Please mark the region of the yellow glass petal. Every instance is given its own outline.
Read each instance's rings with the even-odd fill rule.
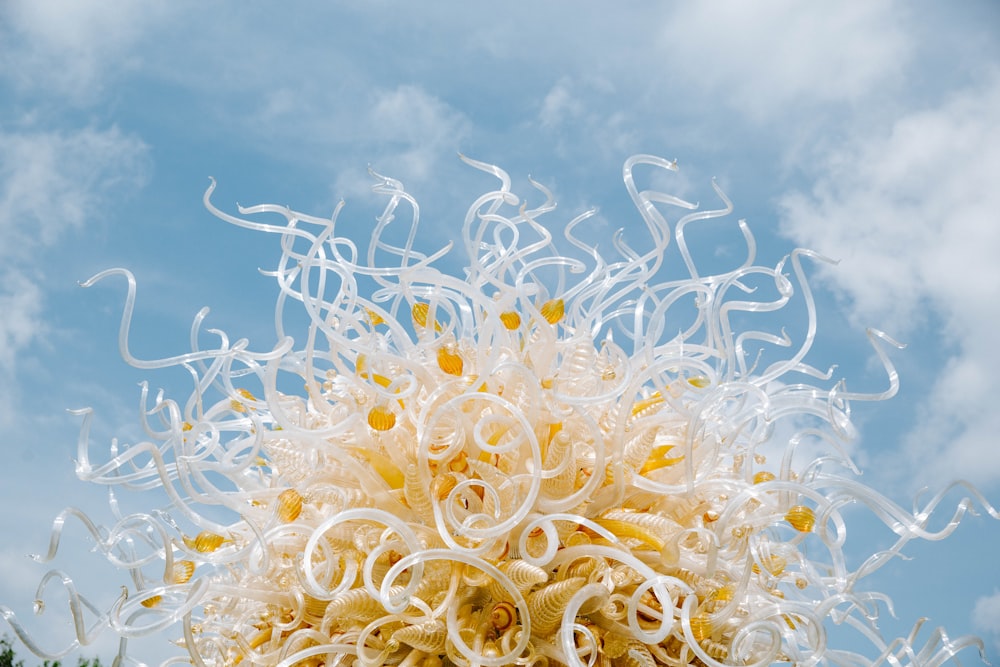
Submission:
[[[403,488],[404,480],[404,474],[393,462],[388,456],[370,449],[357,447],[350,450],[368,461],[374,471],[385,480],[389,487],[393,489],[399,489]],[[393,424],[396,417],[391,413]]]
[[[411,312],[414,323],[420,327],[426,327],[430,324],[433,324],[435,331],[441,332],[442,328],[441,326],[437,321],[429,319],[429,314],[430,306],[428,303],[418,302],[412,306]]]
[[[422,327],[427,327],[427,320],[429,312],[429,304],[420,302],[417,302],[412,307],[411,312],[414,323]]]
[[[287,523],[294,521],[300,515],[303,504],[303,498],[294,488],[284,489],[278,497],[277,514],[280,521]]]
[[[787,564],[787,560],[778,555],[771,555],[769,559],[765,563],[766,568],[770,574],[776,577],[780,575],[784,570]],[[758,564],[754,563],[751,570],[756,574],[760,574],[761,570]]]
[[[707,614],[697,614],[689,619],[693,636],[698,642],[710,638],[713,630],[712,622]]]
[[[595,523],[605,528],[620,538],[633,538],[638,540],[658,551],[662,550],[665,544],[663,540],[653,533],[640,526],[626,521],[611,519],[600,518],[595,520]]]
[[[451,346],[445,346],[438,349],[437,356],[438,364],[442,371],[450,375],[461,376],[463,373],[464,363],[462,357],[454,351]]]
[[[665,400],[659,392],[656,392],[649,397],[638,401],[632,406],[632,416],[637,416],[641,413],[650,408],[664,403]]]
[[[811,532],[815,524],[815,516],[814,512],[810,507],[802,505],[796,505],[789,509],[785,516],[785,520],[795,528],[798,532]]]
[[[195,569],[195,565],[192,561],[186,560],[174,562],[173,573],[173,583],[178,584],[182,584],[188,582],[193,575]]]
[[[223,536],[207,531],[201,531],[189,546],[193,546],[194,550],[203,553],[208,553],[213,552],[219,548],[226,540]]]
[[[375,406],[369,411],[367,419],[369,426],[376,431],[387,431],[393,428],[396,422],[396,414],[384,406]]]
[[[507,330],[515,330],[519,328],[521,324],[521,316],[515,311],[504,311],[500,316],[501,321]]]
[[[760,471],[754,475],[753,480],[753,484],[759,484],[767,482],[772,481],[776,479],[775,475],[767,471]]]
[[[549,323],[554,325],[563,319],[565,312],[565,305],[563,299],[558,298],[548,300],[541,306],[540,311],[543,318]]]

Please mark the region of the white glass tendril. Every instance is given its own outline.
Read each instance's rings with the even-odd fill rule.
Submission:
[[[539,183],[522,199],[503,170],[462,156],[467,164],[496,178],[499,186],[472,201],[455,244],[469,255],[464,272],[445,272],[452,244],[425,255],[418,247],[419,207],[398,181],[375,174],[375,192],[389,199],[365,248],[336,233],[343,202],[328,220],[267,204],[223,212],[212,203],[213,180],[203,199],[209,211],[231,224],[276,236],[281,255],[271,275],[280,291],[274,310],[277,345],[264,351],[203,326],[207,308],[192,322],[190,351],[157,360],[139,360],[128,351],[137,281],[126,269],[109,269],[82,284],[123,276],[127,289],[119,338],[122,358],[139,369],[184,368],[192,379],[192,394],[180,400],[142,388],[140,417],[147,439],[103,457],[92,454],[89,411],[84,410],[76,473],[87,482],[134,490],[163,489],[170,503],[101,527],[77,509],[58,516],[43,563],[56,557],[65,521],[81,522],[108,561],[129,574],[132,584],[108,610],[91,604],[68,573],[53,571],[43,578],[37,598],[51,585],[66,589],[76,638],[53,650],[30,636],[9,607],[0,612],[31,651],[52,660],[110,630],[122,638],[119,660],[129,660],[128,639],[167,630],[194,665],[604,666],[822,664],[940,665],[980,640],[934,631],[921,647],[916,634],[888,641],[877,632],[886,597],[866,588],[866,577],[901,554],[910,539],[944,539],[975,504],[997,519],[997,511],[971,486],[943,528],[928,527],[949,486],[910,513],[862,483],[844,445],[852,435],[849,401],[888,399],[899,381],[885,348],[901,346],[880,330],[868,333],[888,379],[886,391],[861,394],[806,361],[820,327],[805,268],[828,259],[799,249],[772,267],[756,265],[756,240],[743,220],[736,222],[746,259],[722,274],[702,270],[684,235],[691,225],[732,214],[733,205],[713,182],[723,207],[707,211],[666,192],[636,185],[679,170],[676,162],[641,154],[624,163],[623,180],[643,226],[638,238],[615,234],[609,256],[584,240],[590,210],[557,227],[541,221],[556,209],[552,194]],[[847,504],[862,503],[899,538],[852,569],[845,554]],[[829,645],[830,624],[854,628],[872,650],[863,654]],[[805,305],[800,337],[789,336],[777,314],[793,301]],[[298,304],[309,321],[304,331],[287,330],[286,310]],[[410,226],[401,236],[389,227],[408,217]]]

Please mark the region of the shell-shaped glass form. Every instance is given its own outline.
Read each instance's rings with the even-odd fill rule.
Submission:
[[[420,651],[438,653],[444,650],[448,634],[445,623],[439,620],[434,620],[407,626],[392,633],[391,638],[396,642],[408,645]]]
[[[516,609],[513,604],[507,601],[500,601],[493,605],[489,615],[491,625],[499,632],[504,632],[516,622]]]
[[[531,594],[527,600],[527,604],[531,620],[536,631],[544,633],[550,632],[558,626],[562,617],[566,605],[585,585],[586,579],[582,577],[574,577],[565,580],[553,582]]]
[[[154,491],[149,511],[123,516],[107,529],[84,519],[98,551],[126,573],[130,588],[102,613],[58,571],[43,582],[68,586],[76,645],[91,642],[91,620],[124,637],[119,662],[129,665],[128,638],[172,629],[185,655],[176,659],[205,667],[247,666],[556,667],[758,666],[771,664],[939,666],[975,640],[936,633],[921,648],[915,637],[879,639],[880,593],[868,589],[869,573],[897,559],[909,539],[945,537],[968,505],[950,523],[929,520],[943,492],[910,513],[861,484],[847,455],[852,401],[888,399],[897,387],[884,333],[869,332],[889,387],[877,395],[849,392],[839,377],[810,365],[810,348],[821,330],[806,277],[822,257],[802,249],[771,265],[757,263],[755,240],[744,222],[725,220],[734,207],[719,189],[720,208],[705,211],[667,191],[677,163],[641,154],[625,163],[626,231],[604,241],[591,213],[560,219],[551,193],[533,180],[520,194],[502,169],[462,158],[496,180],[463,217],[454,238],[466,265],[456,266],[457,251],[419,248],[417,201],[397,181],[376,175],[376,191],[387,202],[368,240],[336,236],[361,225],[337,223],[350,209],[338,207],[331,219],[266,204],[226,213],[204,196],[210,212],[238,226],[275,235],[277,300],[267,319],[276,322],[275,346],[257,350],[241,339],[193,323],[191,352],[136,364],[146,368],[172,367],[195,379],[187,396],[142,393],[142,442],[98,456],[84,432],[77,456],[79,477],[102,485]],[[896,546],[866,561],[845,555],[844,508],[854,500],[885,522]],[[690,249],[684,232],[711,218],[727,252],[699,254]],[[116,276],[129,284],[120,345],[126,352],[136,285],[126,270],[110,270],[85,284]],[[856,630],[872,650],[832,647],[840,634]],[[5,606],[0,612],[20,638],[33,641]],[[54,529],[83,515],[67,509]]]

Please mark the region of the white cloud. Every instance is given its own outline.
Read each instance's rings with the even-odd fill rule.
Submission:
[[[85,129],[77,132],[29,131],[18,133],[0,133],[0,240],[0,257],[30,264],[30,251],[34,246],[54,243],[65,231],[82,226],[88,218],[95,217],[108,196],[123,186],[139,187],[145,182],[147,147],[138,139],[113,127],[108,130]]]
[[[403,85],[391,90],[380,92],[371,110],[370,121],[379,131],[385,141],[401,141],[412,144],[423,143],[439,144],[452,136],[456,130],[460,130],[464,120],[443,102],[420,87],[412,85]]]
[[[3,289],[0,293],[0,312],[3,316],[0,320],[0,372],[9,371],[14,367],[15,358],[19,350],[29,344],[34,337],[42,333],[43,327],[41,320],[41,294],[39,288],[22,274],[12,270],[7,270],[2,275]]]
[[[0,76],[10,79],[20,88],[61,94],[77,101],[96,100],[106,74],[111,70],[130,67],[134,64],[135,52],[131,47],[138,42],[147,26],[162,17],[168,5],[158,0],[139,4],[121,0],[10,0],[0,11],[0,17],[5,18],[7,29],[0,32],[7,46],[0,55]]]
[[[9,424],[15,417],[20,400],[13,381],[26,348],[45,334],[45,296],[42,279],[55,268],[45,264],[43,248],[65,241],[67,233],[81,228],[86,224],[98,225],[104,217],[101,210],[113,195],[143,185],[147,169],[146,146],[134,137],[126,136],[116,128],[101,131],[90,128],[76,132],[28,131],[17,134],[0,132],[0,259],[5,266],[0,278],[0,424]]]
[[[422,181],[431,173],[436,162],[446,154],[450,160],[461,147],[461,140],[469,130],[468,122],[462,115],[435,96],[416,85],[403,85],[391,90],[379,92],[368,116],[371,136],[391,146],[395,143],[399,148],[391,151],[394,155],[393,160],[402,164],[403,171]]]
[[[563,77],[552,86],[540,102],[537,117],[538,124],[546,133],[546,138],[553,141],[557,154],[564,157],[585,153],[589,160],[610,160],[618,162],[628,155],[639,151],[634,122],[627,105],[622,105],[619,100],[620,92],[612,82],[602,78],[589,76],[584,78]]]
[[[570,89],[571,85],[570,81],[563,79],[558,82],[546,95],[542,102],[539,118],[543,127],[550,128],[557,127],[571,119],[580,117],[583,112],[583,103],[574,97]]]
[[[357,151],[359,146],[367,147],[370,151],[366,158],[375,170],[402,181],[408,186],[425,182],[435,177],[442,169],[453,170],[460,164],[456,156],[463,147],[463,141],[470,131],[470,122],[464,115],[439,98],[416,85],[402,85],[391,89],[381,89],[374,92],[363,123],[356,128],[351,151]],[[335,183],[334,194],[352,201],[371,199],[372,179],[357,169],[357,163],[341,171]]]
[[[1000,590],[995,590],[992,595],[986,595],[977,599],[972,614],[973,627],[993,641],[994,649],[1000,651]]]
[[[792,0],[770,0],[748,3],[730,0],[716,3],[682,3],[666,24],[661,38],[668,56],[663,66],[675,68],[691,84],[707,90],[715,101],[724,100],[760,119],[778,115],[789,106],[830,102],[853,101],[896,78],[908,60],[912,46],[904,28],[904,9],[887,0],[859,3],[803,3]]]
[[[906,440],[911,460],[934,461],[936,479],[957,475],[982,483],[1000,479],[1000,460],[995,455],[995,434],[1000,431],[1000,418],[984,398],[1000,393],[1000,353],[995,344],[995,331],[1000,325],[1000,192],[995,183],[1000,167],[1000,77],[993,77],[977,87],[959,92],[938,107],[901,117],[886,135],[860,131],[852,142],[830,152],[820,164],[823,173],[809,194],[795,193],[782,200],[784,231],[801,244],[842,260],[840,267],[824,274],[848,299],[856,321],[905,336],[925,324],[941,321],[945,329],[939,333],[942,351],[953,354],[927,398],[918,423]]]

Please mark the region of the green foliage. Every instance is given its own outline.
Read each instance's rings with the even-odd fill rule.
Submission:
[[[12,642],[5,636],[0,636],[0,667],[24,667],[24,662],[15,655]],[[80,657],[77,663],[77,667],[103,667],[99,658],[88,659]],[[45,660],[40,667],[63,667],[61,662],[58,660],[53,661]]]
[[[15,654],[11,642],[5,637],[0,637],[0,667],[23,667],[23,661],[19,660],[15,660]]]

